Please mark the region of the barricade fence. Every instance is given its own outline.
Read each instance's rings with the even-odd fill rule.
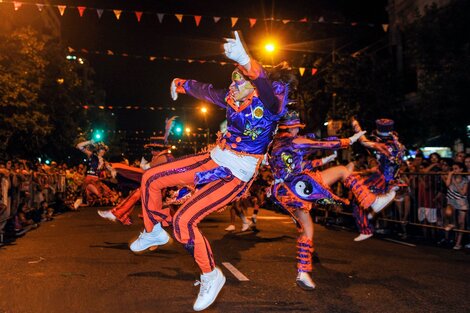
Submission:
[[[461,205],[459,206],[451,205],[447,198],[447,191],[446,180],[449,173],[434,172],[432,173],[405,173],[401,174],[401,179],[407,186],[400,188],[397,192],[395,199],[381,212],[377,215],[375,220],[382,226],[387,223],[401,224],[404,228],[408,225],[424,228],[465,233],[470,234],[469,225],[469,218],[468,213],[465,219],[465,229],[461,224],[459,230],[458,216],[460,212],[467,212],[468,208],[468,190],[467,193],[467,205],[464,201],[456,203]],[[352,209],[348,206],[333,206],[333,208],[319,208],[320,211],[333,211],[338,214],[352,216]],[[335,187],[335,192],[342,193],[348,190],[340,185]],[[470,173],[453,174],[470,177]],[[343,196],[351,198],[351,195],[343,194]]]

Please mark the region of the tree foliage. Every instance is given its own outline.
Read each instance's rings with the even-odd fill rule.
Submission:
[[[31,158],[46,154],[49,158],[64,159],[69,152],[80,129],[86,129],[90,125],[81,107],[86,104],[95,104],[99,99],[90,79],[91,69],[85,64],[79,64],[66,60],[67,51],[54,38],[48,38],[36,32],[30,28],[23,28],[0,37],[0,105],[2,109],[0,124],[0,138],[4,144],[0,148],[0,154],[7,156],[20,156],[26,158]]]

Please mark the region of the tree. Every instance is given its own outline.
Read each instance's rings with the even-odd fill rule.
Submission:
[[[39,148],[44,142],[44,137],[53,130],[47,115],[43,111],[46,104],[39,99],[39,93],[45,78],[44,71],[47,63],[43,56],[45,43],[36,36],[33,30],[27,28],[13,33],[9,36],[2,36],[0,48],[0,104],[2,111],[2,118],[0,122],[0,138],[3,143],[0,150],[4,154],[10,151],[11,147],[17,145],[23,146],[26,153],[30,153]]]
[[[94,105],[102,101],[103,94],[95,89],[91,80],[92,70],[85,62],[80,63],[67,61],[67,51],[56,39],[46,37],[29,28],[23,28],[1,37],[0,52],[0,105],[2,109],[0,124],[0,138],[4,144],[0,148],[0,155],[7,156],[20,156],[24,158],[32,158],[40,156],[63,160],[71,153],[75,139],[80,130],[90,128],[91,124],[83,109],[84,105]]]

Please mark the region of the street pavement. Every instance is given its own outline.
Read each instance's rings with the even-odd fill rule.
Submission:
[[[313,273],[317,288],[314,292],[306,292],[296,286],[296,229],[288,216],[261,209],[258,225],[259,232],[240,232],[240,221],[234,233],[224,232],[229,220],[229,212],[214,213],[201,223],[200,227],[211,243],[216,261],[228,279],[215,303],[206,312],[392,312],[470,312],[470,255],[466,252],[427,246],[412,247],[375,238],[359,243],[352,241],[356,234],[349,231],[329,229],[316,224],[315,234],[316,250],[318,254]],[[192,306],[200,288],[192,285],[199,276],[197,265],[176,240],[145,255],[135,256],[128,248],[129,239],[137,236],[142,227],[142,222],[135,213],[133,226],[124,226],[101,219],[94,208],[83,208],[78,212],[66,213],[30,232],[10,245],[0,248],[0,313],[46,312],[50,313],[131,312],[192,312]],[[224,266],[223,262],[229,263],[250,280],[242,282]]]

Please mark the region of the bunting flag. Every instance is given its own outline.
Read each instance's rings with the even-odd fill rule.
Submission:
[[[57,7],[61,16],[63,16],[65,11],[66,7],[65,5],[58,5]]]
[[[143,12],[141,11],[136,11],[135,14],[138,22],[140,22]]]
[[[122,12],[122,10],[113,10],[114,13],[117,20],[121,19],[120,18],[120,16]]]
[[[197,27],[198,26],[199,26],[202,16],[194,16],[195,22]]]
[[[193,59],[177,58],[165,56],[150,56],[134,55],[126,53],[119,53],[111,50],[99,51],[89,51],[86,49],[75,49],[71,47],[67,47],[69,53],[72,54],[78,51],[81,53],[90,54],[111,56],[116,57],[129,57],[137,59],[146,59],[153,62],[158,60],[180,62],[186,62],[190,64],[196,62],[200,64],[210,63],[211,64],[217,64],[223,66],[229,65],[230,66],[234,66],[237,64],[225,61],[213,60]],[[295,67],[291,66],[290,69],[296,70],[298,69],[301,76],[303,76],[308,68],[304,67]],[[316,74],[318,70],[317,68],[309,68],[308,73],[311,73],[312,76]],[[270,65],[262,65],[267,68],[273,67]]]
[[[87,7],[81,6],[79,6],[77,7],[80,17],[83,17],[84,12],[86,8]]]
[[[119,20],[122,12],[126,12],[126,14],[134,14],[139,23],[144,12],[142,11],[97,8],[81,6],[65,5],[56,5],[45,3],[39,3],[18,1],[6,0],[0,0],[0,3],[8,3],[13,4],[14,11],[17,11],[25,5],[35,5],[41,12],[44,6],[53,7],[57,7],[61,16],[63,16],[66,8],[70,8],[77,9],[81,17],[83,17],[85,10],[96,10],[99,20],[105,10],[114,12],[116,19]],[[252,28],[257,24],[258,20],[278,22],[285,24],[290,23],[308,23],[312,24],[316,23],[353,26],[353,27],[361,25],[362,26],[372,27],[381,26],[383,31],[387,32],[389,24],[360,23],[353,21],[335,20],[327,21],[324,16],[321,16],[315,20],[306,17],[299,19],[292,19],[268,17],[262,18],[241,18],[249,21],[250,28]],[[222,19],[230,19],[232,29],[238,22],[241,17],[232,16],[230,17],[193,15],[187,14],[173,14],[181,24],[184,16],[194,18],[196,26],[198,28],[203,17],[212,17],[214,23],[218,23]],[[163,23],[164,15],[169,13],[161,13],[144,11],[146,14],[157,15],[159,23]]]
[[[234,27],[238,20],[238,17],[231,17],[231,19],[232,29]]]

